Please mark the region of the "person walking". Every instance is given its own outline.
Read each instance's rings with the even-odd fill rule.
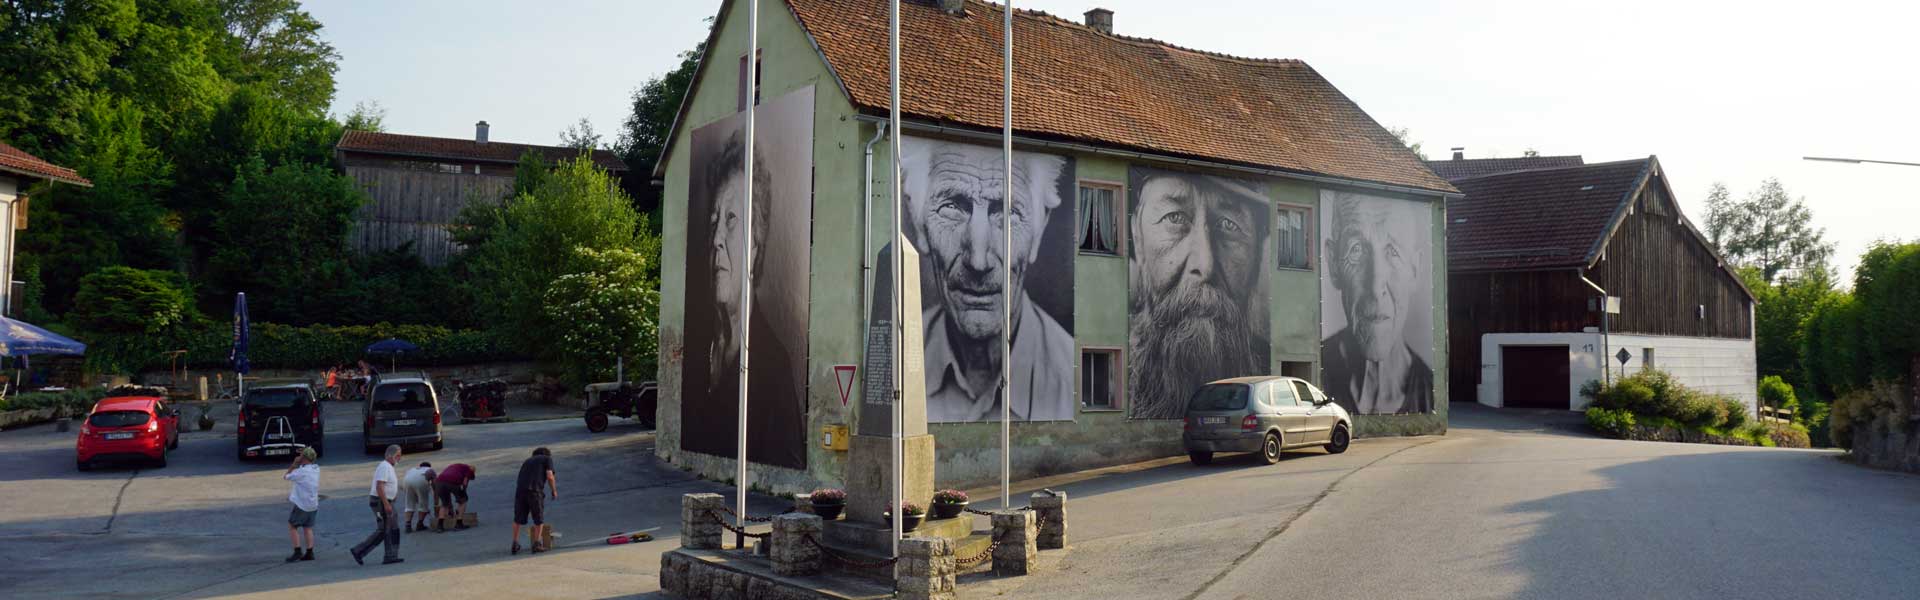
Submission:
[[[422,462],[416,467],[408,470],[401,481],[401,489],[406,494],[407,504],[404,515],[406,533],[412,533],[417,529],[424,531],[427,527],[427,521],[434,513],[432,502],[432,484],[436,476],[434,470],[429,462]]]
[[[545,497],[550,494],[551,498],[557,499],[557,487],[550,452],[546,447],[538,447],[522,464],[515,484],[514,515],[512,530],[513,538],[510,554],[517,554],[521,548],[519,540],[521,526],[532,525],[528,528],[532,554],[547,551],[542,541],[545,537],[544,509]]]
[[[289,534],[293,547],[293,552],[284,562],[307,561],[314,560],[313,550],[315,546],[313,528],[319,505],[319,470],[316,451],[310,447],[302,449],[282,477],[292,483],[289,499],[293,506],[288,520]],[[302,529],[305,535],[305,547],[303,553],[301,542]]]
[[[440,472],[433,482],[433,487],[438,503],[438,512],[436,516],[441,518],[452,517],[456,518],[454,530],[463,530],[468,527],[457,518],[465,514],[468,497],[467,489],[470,482],[477,478],[476,471],[469,465],[462,463],[455,463]],[[440,519],[436,519],[433,530],[437,533],[444,531]]]
[[[356,563],[363,564],[364,557],[376,546],[384,544],[384,558],[381,564],[393,564],[403,562],[398,553],[401,538],[398,520],[393,505],[398,493],[398,480],[394,468],[403,453],[399,445],[389,445],[385,452],[384,459],[376,465],[370,490],[369,505],[376,518],[376,530],[349,551]]]

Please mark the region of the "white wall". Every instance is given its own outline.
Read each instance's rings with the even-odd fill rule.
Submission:
[[[1703,338],[1614,334],[1605,338],[1599,333],[1512,333],[1483,335],[1481,342],[1482,370],[1477,402],[1490,407],[1502,407],[1502,346],[1568,346],[1569,374],[1569,394],[1572,410],[1584,410],[1588,401],[1577,392],[1586,381],[1603,379],[1602,364],[1616,377],[1645,368],[1644,348],[1654,348],[1654,367],[1670,373],[1679,382],[1691,388],[1733,396],[1752,408],[1756,403],[1757,372],[1754,343],[1749,339]],[[1632,355],[1623,368],[1614,356],[1623,347]]]

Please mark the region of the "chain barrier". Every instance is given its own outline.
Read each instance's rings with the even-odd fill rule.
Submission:
[[[773,516],[761,517],[756,517],[751,515],[747,515],[744,521],[756,523],[766,523],[771,522]],[[731,517],[739,518],[739,515],[731,509],[723,506],[719,510]]]
[[[972,557],[956,559],[956,563],[960,570],[963,571],[988,559],[993,555],[999,544],[998,542],[992,542],[989,547],[979,554]]]
[[[713,511],[709,510],[706,515],[726,530],[742,537],[754,539],[768,539],[772,533],[754,533],[748,532],[741,528],[737,528],[718,516]]]
[[[968,507],[970,508],[962,509],[967,513],[991,517],[996,514],[995,512],[975,509]],[[1030,506],[1025,506],[1013,510],[1026,511],[1032,511],[1037,510]]]
[[[856,569],[874,569],[893,566],[897,559],[890,558],[878,561],[864,561],[844,555],[822,544],[813,535],[808,535],[805,539],[811,545],[820,551],[822,555],[834,561]]]

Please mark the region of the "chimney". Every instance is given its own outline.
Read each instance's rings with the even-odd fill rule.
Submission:
[[[1085,25],[1102,33],[1110,35],[1112,34],[1113,11],[1102,8],[1094,8],[1084,13],[1085,19]]]
[[[475,142],[484,144],[488,142],[489,132],[489,124],[483,120],[476,123],[475,128]]]
[[[1452,155],[1452,160],[1463,160],[1465,147],[1451,147]]]
[[[950,15],[957,16],[963,15],[965,11],[965,4],[966,0],[939,0],[939,5],[942,11]]]

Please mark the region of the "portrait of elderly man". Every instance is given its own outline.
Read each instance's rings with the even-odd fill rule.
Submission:
[[[1428,364],[1408,341],[1409,326],[1432,322],[1419,313],[1432,310],[1423,275],[1431,262],[1432,245],[1427,204],[1346,193],[1327,194],[1324,249],[1325,279],[1338,295],[1337,306],[1344,316],[1344,327],[1322,339],[1323,389],[1350,410],[1360,414],[1389,414],[1427,412],[1434,407],[1434,375]],[[1335,309],[1331,301],[1322,310]]]
[[[742,357],[748,358],[748,457],[755,462],[799,468],[806,460],[804,356],[807,320],[805,286],[808,279],[811,169],[809,154],[793,150],[810,145],[811,97],[796,92],[761,105],[753,148],[752,197],[746,198],[748,146],[740,114],[693,131],[687,263],[685,402],[700,409],[682,413],[683,449],[723,456],[733,456]],[[751,304],[742,303],[741,287],[751,275]]]
[[[1000,419],[1004,307],[1012,303],[1011,419],[1020,420],[1071,420],[1073,416],[1075,342],[1069,329],[1036,302],[1029,292],[1034,285],[1072,286],[1072,246],[1051,254],[1042,251],[1049,221],[1061,205],[1062,185],[1072,183],[1064,157],[1022,152],[1015,153],[1010,222],[1013,250],[1009,261],[1001,219],[1009,204],[1004,201],[1005,158],[1000,148],[914,138],[903,139],[904,194],[914,242],[922,256],[924,352],[928,419],[934,422],[967,422]]]
[[[1129,226],[1131,235],[1129,312],[1130,324],[1129,398],[1133,418],[1178,418],[1184,415],[1186,401],[1197,387],[1220,378],[1267,374],[1270,349],[1264,333],[1268,313],[1262,268],[1270,205],[1264,194],[1248,182],[1228,178],[1135,167],[1130,178],[1134,199]]]

